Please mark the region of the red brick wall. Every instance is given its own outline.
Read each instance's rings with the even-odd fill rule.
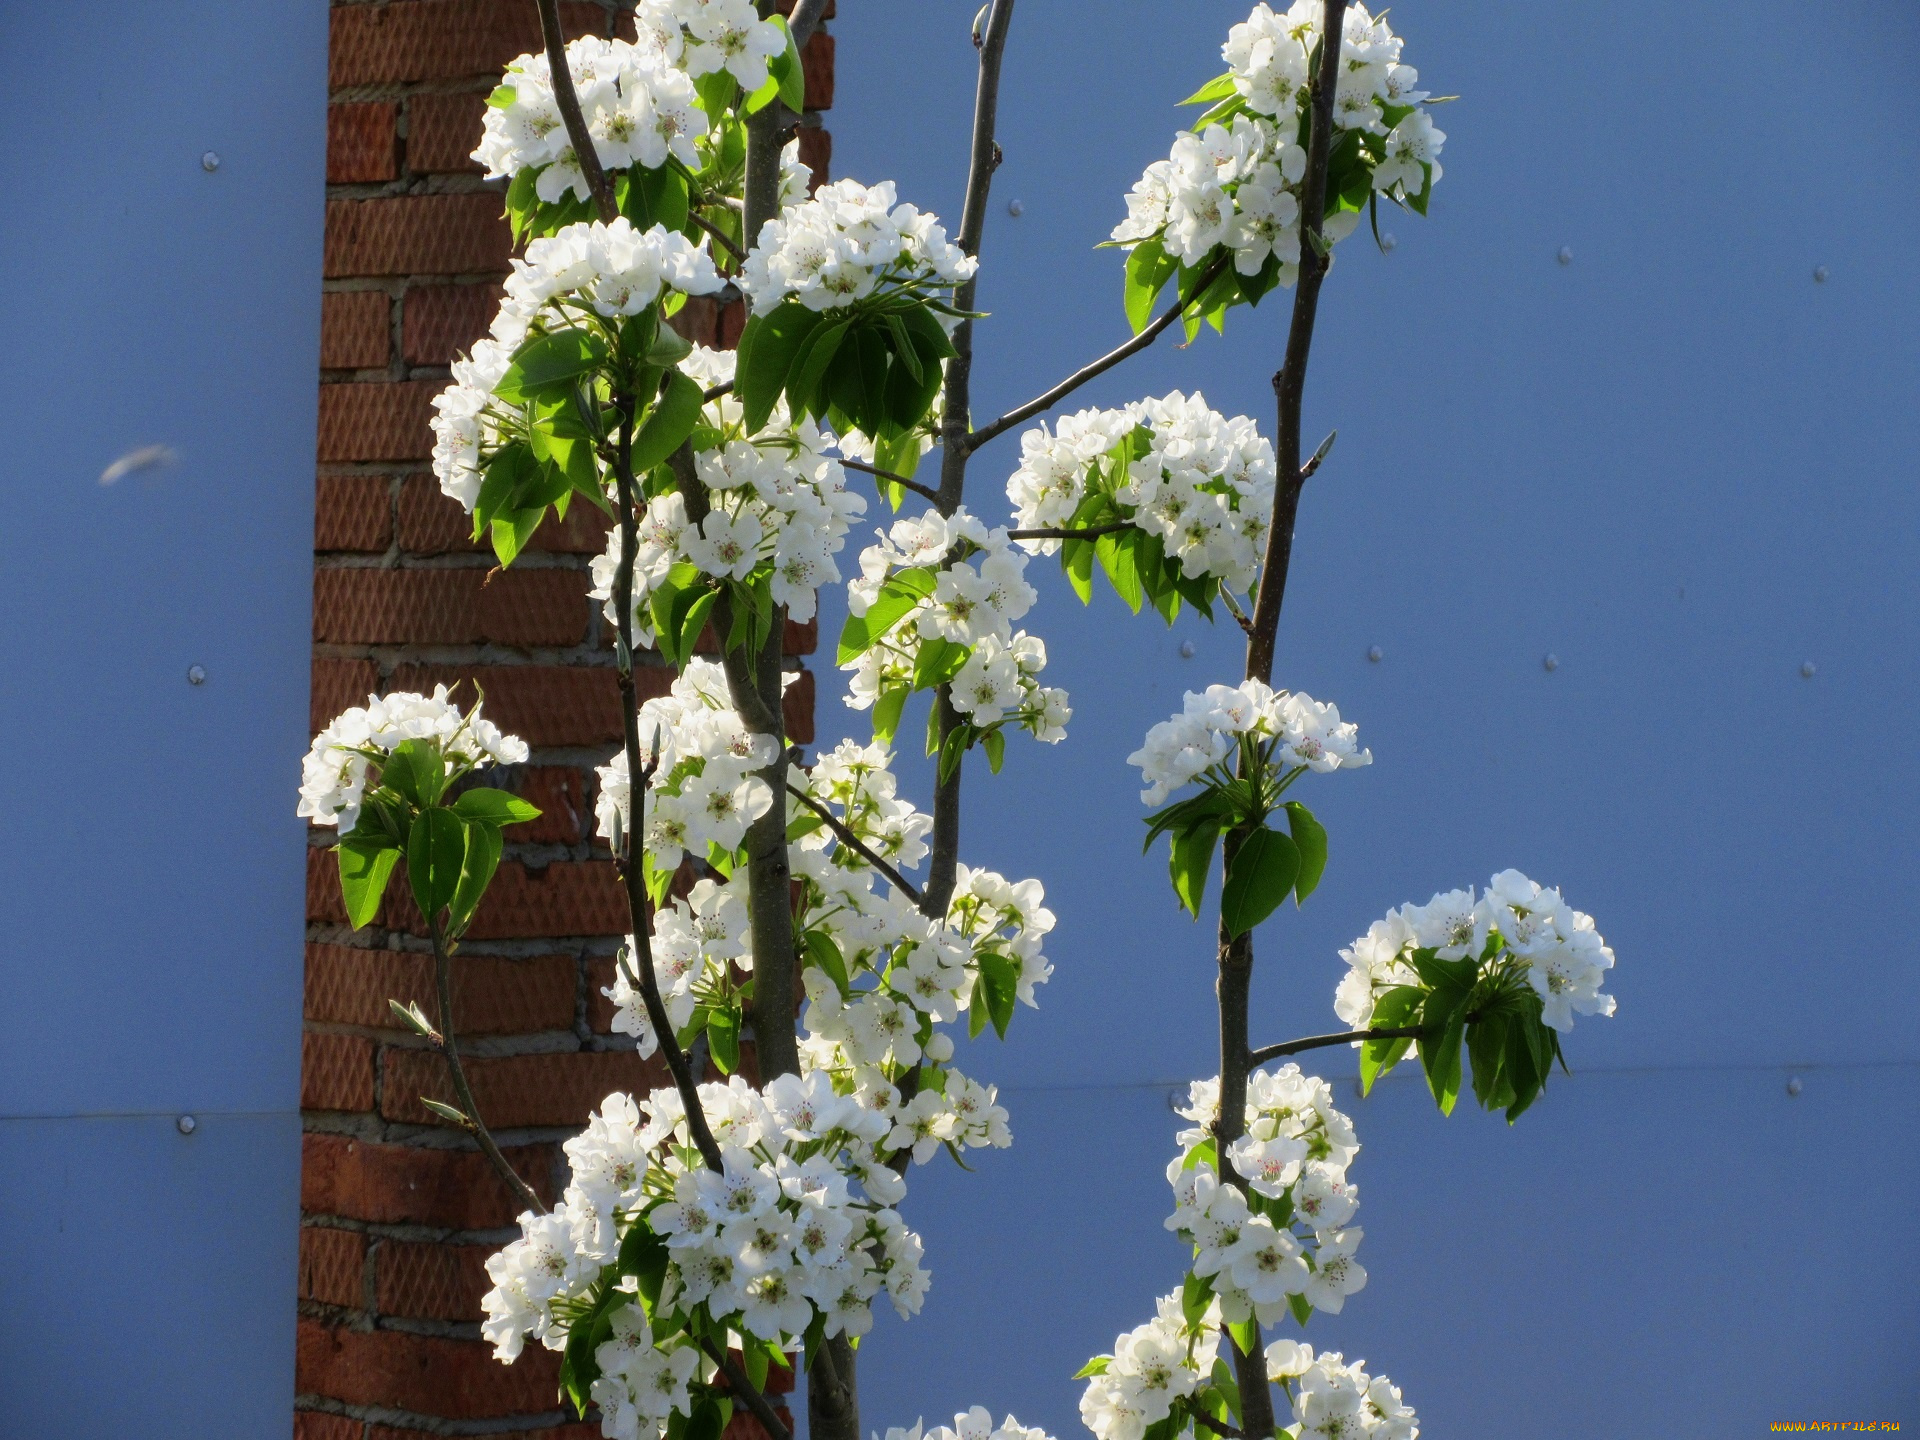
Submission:
[[[430,474],[429,406],[454,355],[486,331],[510,249],[499,193],[466,157],[477,141],[483,100],[508,59],[539,44],[534,0],[335,0],[332,21],[315,549],[312,720],[315,729],[369,694],[471,680],[484,686],[489,716],[531,744],[532,760],[501,778],[546,811],[515,836],[455,968],[455,1009],[478,1102],[512,1159],[548,1199],[564,1175],[559,1146],[610,1089],[644,1089],[665,1079],[608,1030],[613,950],[628,924],[606,849],[593,840],[594,767],[611,753],[620,732],[609,629],[586,596],[588,560],[603,548],[605,520],[585,504],[546,526],[511,571],[500,573]],[[557,1357],[535,1346],[513,1367],[497,1366],[478,1334],[483,1259],[512,1232],[514,1203],[476,1150],[419,1104],[421,1096],[450,1101],[441,1063],[392,1022],[388,997],[432,1007],[431,964],[418,913],[398,885],[372,928],[348,930],[324,831],[310,851],[302,1096],[304,1130],[295,1433],[297,1440],[397,1440],[430,1432],[597,1436],[597,1425],[567,1424],[556,1397]],[[821,33],[806,50],[809,99],[818,110],[832,103],[832,39]],[[708,343],[732,343],[739,315],[690,305],[687,329]],[[569,33],[605,32],[615,6],[562,4]],[[789,691],[789,733],[812,739],[812,676]],[[805,156],[824,177],[831,142],[823,129],[803,132]],[[790,626],[786,648],[796,658],[814,650],[813,626]],[[641,671],[642,693],[663,693],[671,673],[656,664]],[[737,1440],[760,1431],[740,1417]]]

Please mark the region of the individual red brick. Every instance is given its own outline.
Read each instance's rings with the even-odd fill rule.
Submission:
[[[486,1343],[383,1330],[368,1332],[328,1326],[304,1318],[299,1323],[296,1356],[296,1389],[302,1393],[326,1395],[352,1405],[388,1407],[454,1419],[473,1419],[545,1412],[557,1408],[558,1354],[530,1345],[513,1366],[498,1364]]]
[[[616,976],[616,959],[611,956],[594,957],[588,962],[587,973],[588,994],[587,1025],[594,1034],[607,1035],[612,1033],[612,1021],[617,1009],[604,992],[613,986]]]
[[[812,743],[815,736],[815,686],[813,673],[803,669],[785,692],[782,705],[783,721],[788,737],[793,743],[803,745]]]
[[[333,1134],[307,1133],[302,1140],[301,1209],[310,1216],[328,1215],[386,1224],[408,1223],[462,1230],[492,1229],[510,1225],[521,1208],[518,1198],[478,1150],[450,1150],[374,1143]],[[507,1148],[504,1156],[548,1204],[556,1198],[551,1175],[558,1150],[550,1145]]]
[[[295,1411],[293,1428],[293,1440],[362,1440],[364,1422],[354,1418],[314,1411]]]
[[[372,1042],[355,1036],[306,1032],[302,1038],[301,1106],[303,1110],[372,1111],[374,1103]]]
[[[685,338],[696,343],[719,349],[732,349],[736,347],[745,317],[744,305],[738,302],[721,306],[709,297],[691,297],[668,322]]]
[[[387,366],[390,352],[390,298],[385,292],[373,290],[329,291],[322,295],[321,369],[361,369]]]
[[[611,667],[510,666],[461,666],[402,664],[393,673],[389,689],[427,693],[437,684],[468,685],[459,695],[470,700],[475,684],[485,693],[485,715],[507,732],[523,738],[533,747],[610,745],[622,737],[618,676]],[[667,667],[641,664],[635,670],[636,693],[642,701],[667,694],[674,675]]]
[[[403,4],[374,6],[336,5],[331,13],[328,84],[334,89],[360,85],[497,75],[515,56],[542,48],[536,9],[518,0],[410,0]],[[598,5],[566,2],[560,6],[562,26],[569,38],[605,32],[606,13]]]
[[[415,93],[408,102],[407,169],[416,174],[467,172],[480,173],[483,167],[470,157],[481,137],[486,103],[485,92],[451,94]]]
[[[634,1050],[464,1058],[464,1067],[480,1114],[492,1129],[581,1125],[612,1091],[643,1092],[672,1082],[659,1055],[644,1061]],[[390,1121],[427,1125],[449,1124],[421,1103],[422,1096],[449,1105],[457,1103],[443,1059],[430,1049],[391,1047],[384,1049],[381,1112]]]
[[[508,840],[530,843],[576,844],[592,827],[591,813],[587,805],[585,778],[580,770],[568,767],[530,767],[522,772],[516,791],[522,798],[541,809],[542,815],[536,820],[512,827],[506,833]]]
[[[809,194],[831,179],[832,136],[825,128],[801,128],[798,137],[798,159],[810,168]]]
[[[525,958],[461,954],[452,961],[451,975],[456,1034],[463,1036],[571,1029],[574,1020],[578,970],[573,955],[559,954]],[[399,1031],[404,1028],[392,1011],[389,1000],[420,1005],[426,1015],[438,1017],[432,957],[423,953],[311,943],[306,947],[305,1018],[310,1021]]]
[[[623,887],[610,861],[556,861],[535,871],[512,859],[502,862],[466,933],[474,940],[623,935],[631,929]],[[388,890],[380,924],[422,937],[428,932],[407,890],[395,885]]]
[[[494,1247],[386,1240],[375,1253],[377,1309],[379,1314],[416,1318],[476,1322],[481,1318],[481,1297],[492,1287],[483,1265]]]
[[[408,363],[420,365],[446,365],[488,333],[504,290],[498,283],[474,283],[470,284],[412,285],[405,294],[402,310],[402,352]]]
[[[326,177],[329,184],[388,181],[399,174],[396,126],[399,105],[389,102],[333,103],[328,108]]]
[[[398,508],[400,547],[411,554],[492,553],[489,540],[473,540],[471,518],[458,502],[445,495],[431,476],[412,476],[402,487]],[[530,552],[564,553],[598,555],[605,550],[610,522],[604,513],[589,502],[575,497],[564,520],[550,512],[525,549]]]
[[[327,205],[322,270],[327,278],[354,276],[459,275],[506,271],[511,238],[500,195],[490,192],[330,201]],[[411,2],[398,9],[420,8]]]
[[[375,553],[387,551],[393,535],[391,491],[386,477],[369,475],[320,476],[316,486],[315,551]]]
[[[536,1430],[486,1431],[486,1440],[601,1440],[602,1430],[598,1421],[563,1424]],[[368,1428],[366,1440],[425,1440],[432,1435],[436,1440],[444,1433],[374,1424]],[[360,1440],[357,1430],[353,1440]],[[622,17],[630,22],[632,16]]]
[[[835,44],[833,36],[823,31],[816,31],[808,40],[801,52],[806,108],[811,111],[826,111],[832,107],[834,95],[834,66]]]
[[[326,847],[309,845],[307,853],[306,900],[308,921],[322,923],[345,923],[347,918],[339,887],[336,856]]]
[[[401,570],[356,568],[318,570],[315,575],[314,639],[325,643],[422,644],[494,643],[518,646],[568,646],[585,639],[589,611],[581,575],[573,571],[533,570],[492,573],[477,568]]]
[[[346,709],[365,704],[368,696],[378,690],[378,667],[370,661],[315,658],[311,666],[310,693],[310,729],[315,735]]]
[[[429,426],[433,398],[446,388],[443,381],[424,380],[329,383],[320,385],[317,457],[322,462],[424,459],[433,453],[433,436]]]
[[[365,1305],[363,1277],[367,1240],[362,1233],[327,1227],[305,1226],[299,1231],[299,1298],[356,1309]]]
[[[788,621],[783,632],[783,654],[787,656],[800,656],[814,654],[818,644],[818,619],[814,618],[804,622]]]

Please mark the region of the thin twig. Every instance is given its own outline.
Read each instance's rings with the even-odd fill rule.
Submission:
[[[729,1353],[709,1339],[702,1337],[700,1343],[703,1350],[716,1364],[728,1381],[729,1391],[742,1399],[773,1440],[791,1440],[790,1432],[760,1390],[754,1386]]]
[[[1241,1430],[1226,1426],[1196,1409],[1190,1412],[1194,1421],[1207,1430],[1222,1437],[1231,1437],[1231,1440],[1241,1440],[1243,1434]]]
[[[1418,1026],[1384,1027],[1319,1035],[1268,1046],[1251,1052],[1249,1056],[1250,1065],[1256,1067],[1276,1059],[1315,1049],[1353,1042],[1381,1039],[1418,1039],[1423,1029]]]
[[[1008,540],[1047,539],[1072,540],[1089,540],[1135,527],[1132,521],[1118,521],[1091,527],[1076,528],[1042,527],[1008,531]]]
[[[787,791],[820,817],[837,838],[882,874],[894,887],[902,892],[918,907],[922,900],[921,891],[901,876],[897,870],[873,851],[823,804],[804,790],[790,784]]]
[[[1223,585],[1218,593],[1226,608],[1245,634],[1250,636],[1252,632],[1252,621],[1242,609],[1238,602]]]
[[[633,396],[621,394],[614,397],[621,416],[614,464],[622,548],[615,572],[614,589],[619,647],[616,657],[623,724],[623,740],[629,775],[631,819],[627,857],[621,866],[635,946],[634,968],[649,1022],[683,1103],[690,1133],[708,1167],[717,1172],[723,1169],[720,1153],[705,1116],[691,1069],[660,996],[651,948],[650,919],[641,862],[644,852],[644,807],[652,770],[643,766],[639,735],[636,687],[632,670],[632,599],[638,528],[634,516],[635,488],[631,462],[634,409]]]
[[[1225,270],[1230,258],[1223,255],[1201,273],[1176,304],[1164,312],[1128,341],[1080,369],[1041,395],[962,437],[957,443],[969,454],[1006,431],[1051,408],[1080,387],[1151,344],[1168,327],[1183,316]]]
[[[905,476],[855,460],[842,457],[841,462],[844,467],[868,474],[889,482],[898,484],[931,501],[938,502],[940,497],[938,492]]]
[[[703,392],[703,403],[709,403],[732,392],[735,384],[731,381],[719,383]]]
[[[549,62],[552,86],[570,143],[603,223],[610,223],[619,215],[611,184],[602,166],[579,104],[566,56],[564,35],[558,11],[558,0],[536,0],[546,55]]]
[[[1328,455],[1337,437],[1337,430],[1330,433],[1301,468],[1299,478],[1302,483],[1314,474]]]
[[[726,249],[736,262],[744,262],[747,252],[729,236],[698,214],[697,210],[689,210],[689,218],[712,238]]]
[[[492,1165],[525,1204],[537,1214],[546,1214],[546,1207],[529,1184],[506,1159],[481,1117],[466,1075],[455,1037],[450,975],[450,954],[441,920],[437,915],[429,920],[435,959],[435,978],[440,1024],[437,1045],[446,1060],[456,1098],[469,1123],[467,1127]]]

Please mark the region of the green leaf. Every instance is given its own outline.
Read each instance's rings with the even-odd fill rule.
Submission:
[[[522,509],[498,512],[493,518],[489,527],[490,542],[502,567],[510,566],[531,541],[545,518],[545,506],[538,509]]]
[[[1069,1378],[1076,1380],[1105,1374],[1113,1362],[1113,1355],[1100,1355],[1092,1358]]]
[[[975,956],[979,974],[976,992],[985,989],[987,1014],[998,1036],[1004,1039],[1016,1005],[1018,973],[1013,961],[995,951],[982,951]]]
[[[1199,104],[1211,104],[1236,94],[1235,72],[1229,71],[1212,80],[1184,100],[1179,102],[1182,107]]]
[[[527,443],[515,442],[501,447],[486,464],[482,484],[474,504],[475,538],[479,536],[495,514],[511,506],[511,502],[525,487],[540,463]]]
[[[453,898],[460,884],[467,847],[465,823],[449,809],[433,806],[422,810],[414,820],[407,848],[408,876],[416,902],[423,916],[431,922]]]
[[[1505,1074],[1506,1046],[1512,1017],[1505,1014],[1491,1014],[1466,1027],[1466,1047],[1471,1069],[1471,1083],[1476,1100],[1485,1110],[1504,1109],[1514,1098],[1513,1086]]]
[[[1224,1327],[1240,1350],[1242,1354],[1252,1354],[1258,1342],[1258,1326],[1255,1320],[1250,1318],[1244,1322],[1229,1323]]]
[[[676,369],[670,375],[666,392],[658,399],[633,440],[632,465],[635,472],[649,470],[666,461],[689,436],[700,417],[704,392],[696,382]]]
[[[974,733],[971,726],[961,723],[948,733],[941,746],[938,774],[939,782],[944,783],[957,773],[961,765],[965,751],[969,746]]]
[[[632,1225],[622,1239],[616,1262],[619,1273],[636,1277],[639,1283],[639,1291],[649,1311],[656,1305],[670,1256],[668,1248],[643,1220]]]
[[[1197,1326],[1211,1305],[1213,1294],[1211,1284],[1208,1278],[1189,1273],[1183,1283],[1181,1300],[1183,1317],[1190,1326]]]
[[[1211,820],[1218,828],[1232,812],[1233,803],[1230,797],[1218,790],[1210,788],[1200,794],[1183,800],[1145,817],[1148,830],[1143,846],[1143,853],[1150,849],[1158,835],[1169,830],[1183,832],[1204,821]]]
[[[370,840],[343,839],[337,849],[340,884],[350,924],[357,930],[373,922],[401,851],[392,845]]]
[[[872,719],[874,738],[890,743],[897,731],[904,707],[910,693],[906,687],[894,687],[883,692],[875,704]]]
[[[489,107],[502,109],[509,108],[515,103],[517,93],[512,85],[503,84],[498,86],[489,94],[487,102]]]
[[[497,398],[508,404],[520,404],[531,400],[560,398],[581,377],[598,369],[606,361],[606,342],[595,332],[579,329],[569,329],[534,337],[522,346],[493,392]]]
[[[465,849],[457,888],[449,903],[449,921],[451,929],[457,933],[463,931],[473,916],[497,868],[502,852],[501,831],[497,825],[487,820],[466,820],[465,825]]]
[[[769,313],[749,318],[739,340],[735,390],[742,404],[744,424],[749,435],[756,434],[766,425],[773,407],[787,383],[788,373],[799,351],[825,318],[822,312],[810,310],[791,297]]]
[[[480,787],[462,792],[450,807],[465,820],[484,820],[497,825],[526,822],[537,818],[544,812],[523,799],[500,789]]]
[[[844,997],[850,992],[851,986],[843,955],[837,944],[825,931],[814,930],[806,932],[805,947],[808,960],[834,981],[837,988]]]
[[[935,570],[929,567],[916,567],[898,572],[885,583],[864,616],[849,616],[843,628],[838,650],[838,663],[845,665],[856,659],[911,611],[933,590],[937,578]]]
[[[1138,243],[1128,255],[1123,298],[1127,316],[1134,334],[1141,332],[1151,320],[1158,296],[1179,268],[1178,262],[1166,253],[1159,239],[1151,239]]]
[[[429,739],[411,739],[395,747],[381,763],[381,783],[383,788],[390,788],[413,807],[425,807],[437,804],[446,785],[445,762],[437,742]]]
[[[1304,1327],[1310,1319],[1314,1309],[1303,1293],[1294,1293],[1288,1297],[1289,1308],[1296,1322]]]
[[[717,1009],[709,1013],[706,1030],[711,1055],[724,1074],[731,1074],[738,1070],[740,1057],[739,1042],[739,1018],[730,1011]]]
[[[1143,598],[1143,585],[1138,565],[1138,553],[1142,533],[1135,528],[1101,535],[1094,543],[1095,552],[1113,587],[1134,614],[1139,612]]]
[[[913,688],[917,690],[933,688],[953,678],[965,664],[971,653],[970,647],[935,636],[923,640],[918,651],[913,679]]]
[[[1400,1028],[1412,1024],[1425,993],[1416,986],[1399,986],[1387,990],[1376,1000],[1369,1028]],[[1362,1042],[1360,1058],[1360,1078],[1363,1095],[1369,1092],[1374,1082],[1394,1067],[1412,1045],[1408,1038],[1374,1039]]]
[[[696,1404],[688,1421],[683,1440],[718,1440],[724,1427],[724,1421],[719,1404],[710,1396],[703,1396]]]
[[[1296,903],[1301,905],[1317,886],[1324,872],[1327,860],[1327,834],[1309,810],[1299,802],[1289,801],[1286,805],[1292,839],[1299,856],[1299,871],[1295,883]]]
[[[683,668],[695,652],[718,598],[718,589],[706,588],[697,592],[680,620],[680,628],[673,647],[673,661]]]
[[[689,196],[685,177],[671,165],[650,169],[635,165],[626,170],[628,185],[622,211],[637,229],[645,231],[658,224],[671,231],[680,231],[687,226],[689,211]]]
[[[787,380],[786,392],[790,412],[797,418],[803,413],[822,418],[827,407],[825,384],[828,368],[838,354],[850,328],[850,321],[838,320],[822,325],[811,333],[795,358]]]
[[[1001,771],[1004,753],[1004,734],[1000,729],[996,728],[986,732],[980,740],[986,754],[992,773],[997,774]]]
[[[1462,1074],[1460,1051],[1464,1032],[1464,1017],[1456,1012],[1447,1021],[1435,1040],[1422,1036],[1421,1057],[1431,1091],[1443,1114],[1450,1114],[1457,1100]]]
[[[1250,931],[1273,912],[1292,891],[1301,866],[1299,852],[1290,838],[1262,826],[1247,835],[1228,861],[1222,896],[1221,915],[1229,934],[1236,937]]]
[[[1220,826],[1215,822],[1203,820],[1190,829],[1174,835],[1170,846],[1169,867],[1173,888],[1182,905],[1197,920],[1205,890],[1213,852],[1219,838]]]

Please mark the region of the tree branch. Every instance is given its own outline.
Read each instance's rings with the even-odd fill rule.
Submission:
[[[1196,1408],[1189,1411],[1192,1419],[1205,1429],[1218,1436],[1229,1437],[1233,1440],[1239,1440],[1244,1435],[1241,1430],[1225,1426]]]
[[[1011,540],[1041,539],[1088,540],[1134,527],[1132,521],[1118,521],[1092,527],[1078,528],[1042,527],[1009,531],[1007,538]]]
[[[873,851],[823,804],[810,794],[789,783],[787,787],[788,793],[799,800],[823,820],[834,836],[879,872],[918,907],[922,901],[921,891],[901,876],[897,870]]]
[[[744,262],[747,252],[722,231],[709,222],[696,211],[689,209],[689,218],[716,242],[725,248],[736,262]]]
[[[1273,377],[1277,414],[1276,454],[1278,485],[1248,646],[1247,677],[1271,683],[1277,632],[1286,588],[1300,489],[1327,449],[1324,445],[1310,468],[1301,465],[1301,409],[1320,289],[1330,262],[1322,234],[1333,123],[1333,106],[1339,74],[1346,0],[1324,0],[1320,62],[1310,95],[1310,129],[1307,162],[1300,193],[1302,254],[1283,364]]]
[[[842,457],[840,463],[846,468],[872,475],[880,479],[898,484],[937,504],[940,498],[939,492],[907,477],[863,462]]]
[[[700,1341],[701,1347],[727,1379],[729,1391],[741,1399],[773,1440],[791,1440],[791,1434],[762,1392],[754,1386],[730,1353],[703,1336]]]
[[[611,184],[600,162],[578,101],[565,52],[565,41],[558,11],[558,0],[536,0],[546,56],[549,62],[552,86],[569,140],[603,223],[611,223],[618,213]]]
[[[634,480],[631,461],[634,403],[630,395],[615,396],[621,417],[614,465],[622,549],[615,573],[614,594],[619,642],[616,657],[623,725],[623,740],[629,775],[631,823],[627,839],[628,853],[621,868],[635,947],[634,968],[650,1026],[684,1104],[691,1136],[710,1170],[722,1170],[721,1155],[706,1119],[690,1067],[660,997],[651,948],[650,918],[643,873],[645,800],[653,770],[642,763],[638,723],[638,703],[633,672],[632,598],[637,542]]]
[[[709,403],[732,392],[735,384],[731,381],[727,381],[709,388],[703,392],[703,403]]]
[[[1250,1066],[1257,1067],[1276,1059],[1311,1050],[1359,1041],[1382,1039],[1418,1039],[1423,1027],[1415,1026],[1375,1028],[1319,1035],[1273,1045],[1252,1051],[1249,1057]]]
[[[455,1036],[450,977],[450,953],[441,920],[435,915],[429,922],[435,958],[435,978],[440,1027],[437,1045],[447,1063],[455,1096],[468,1122],[467,1128],[489,1161],[524,1204],[538,1214],[546,1214],[546,1207],[529,1184],[507,1160],[482,1120],[464,1070]]]
[[[798,0],[788,17],[789,28],[793,35],[796,47],[803,47],[821,21],[828,0]]]
[[[1151,322],[1134,337],[1074,373],[1041,395],[984,426],[960,437],[957,443],[969,454],[1006,431],[1051,408],[1080,387],[1151,344],[1162,332],[1183,315],[1225,269],[1231,258],[1223,255],[1200,274],[1179,301]]]
[[[977,258],[983,236],[992,176],[1002,157],[995,137],[1001,69],[1015,0],[993,0],[983,28],[974,34],[979,56],[968,182],[956,244],[966,255]],[[950,338],[956,353],[946,364],[942,415],[943,452],[938,504],[943,515],[952,515],[962,502],[968,447],[973,321],[963,317]],[[966,313],[974,310],[978,276],[969,279],[955,291],[954,308]]]

